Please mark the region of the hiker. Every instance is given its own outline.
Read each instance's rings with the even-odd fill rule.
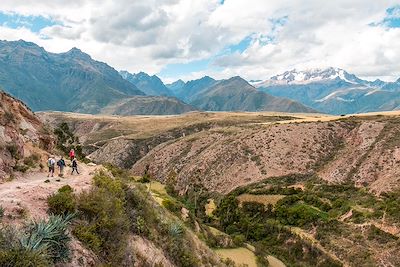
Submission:
[[[51,174],[51,177],[54,177],[55,165],[55,161],[53,156],[50,156],[47,162],[49,170],[49,172],[47,177],[50,177]]]
[[[74,172],[75,170],[78,175],[79,175],[78,168],[77,170],[78,165],[77,167],[77,162],[76,158],[73,158],[72,163],[72,169],[71,176]]]
[[[70,156],[71,162],[75,157],[75,153],[74,149],[71,149],[69,153],[69,158]]]
[[[64,160],[62,156],[61,158],[57,163],[57,164],[59,168],[59,176],[62,177],[64,176],[64,168],[66,165]]]

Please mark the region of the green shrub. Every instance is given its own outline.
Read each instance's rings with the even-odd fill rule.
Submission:
[[[80,215],[80,219],[73,230],[74,235],[81,241],[98,254],[108,263],[112,265],[122,261],[127,240],[130,223],[126,213],[125,206],[126,202],[124,188],[121,181],[113,179],[101,173],[94,176],[94,186],[90,191],[82,193],[77,200],[77,208]]]
[[[71,148],[75,150],[75,154],[78,159],[86,163],[90,162],[89,161],[84,154],[82,150],[82,147],[79,141],[79,138],[74,136],[73,132],[72,132],[67,123],[63,122],[64,123],[59,124],[57,128],[54,130],[54,134],[55,134],[57,138],[56,142],[56,146],[59,150],[63,151],[65,155],[69,155],[68,154]]]
[[[39,160],[40,160],[40,156],[36,154],[32,154],[31,156],[24,158],[23,163],[30,168],[34,168]]]
[[[235,236],[234,234],[232,241],[233,239],[233,243],[236,247],[240,247],[243,246],[244,242],[246,241],[246,237],[242,234],[236,234]]]
[[[13,159],[19,160],[21,157],[20,151],[19,151],[17,146],[14,144],[10,144],[6,146],[6,148],[9,152],[11,155]]]
[[[2,206],[0,206],[0,220],[4,217],[5,211],[4,207]]]
[[[31,251],[18,247],[14,247],[16,248],[12,248],[5,250],[0,250],[0,266],[7,267],[42,267],[51,266],[51,261],[40,252],[38,251]]]
[[[103,165],[105,166],[104,167],[110,171],[115,178],[118,178],[124,180],[131,180],[134,178],[130,175],[129,175],[128,171],[127,171],[116,166],[112,164],[108,163],[107,163]]]
[[[177,213],[181,211],[182,207],[182,205],[178,202],[174,200],[167,198],[162,201],[162,204],[165,208],[174,213]]]
[[[81,222],[81,223],[74,227],[74,228],[73,232],[76,237],[83,242],[90,248],[97,253],[101,251],[101,247],[103,242],[101,238],[96,231],[96,227],[97,227],[95,224],[91,225]]]
[[[27,170],[29,170],[29,166],[24,165],[20,165],[18,164],[14,166],[13,169],[15,171],[19,172],[26,173]]]
[[[58,190],[58,192],[52,195],[47,198],[47,202],[49,207],[48,211],[50,214],[54,214],[63,215],[70,213],[75,213],[76,209],[76,201],[75,197],[73,193],[73,189],[68,185],[65,185]]]
[[[10,112],[6,111],[3,118],[4,118],[5,124],[15,123],[16,122],[16,118],[14,114]]]
[[[148,175],[143,175],[138,181],[138,182],[143,183],[150,183],[150,179]]]

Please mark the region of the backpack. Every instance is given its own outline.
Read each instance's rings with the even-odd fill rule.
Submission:
[[[52,167],[52,160],[53,159],[49,158],[47,163],[48,167]]]

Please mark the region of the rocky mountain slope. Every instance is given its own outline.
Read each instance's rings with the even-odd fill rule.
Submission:
[[[189,105],[177,99],[172,97],[154,96],[134,96],[136,97],[131,97],[125,100],[120,100],[114,103],[110,104],[101,110],[101,114],[120,115],[149,115],[147,114],[156,115],[167,115],[180,114],[188,112],[198,110],[193,106]]]
[[[136,74],[132,74],[126,71],[119,71],[120,75],[125,79],[133,84],[137,87],[143,92],[147,95],[156,96],[173,96],[173,94],[156,75],[151,76],[143,72],[138,73]]]
[[[168,84],[166,84],[166,87],[174,93],[175,96],[177,94],[175,93],[184,87],[186,83],[182,80],[180,79],[172,83]]]
[[[0,45],[0,85],[5,90],[23,101],[34,110],[50,110],[73,111],[96,113],[102,107],[106,105],[111,101],[123,98],[132,95],[144,95],[139,89],[125,80],[112,68],[104,63],[93,60],[90,56],[75,48],[65,53],[57,54],[50,53],[33,43],[21,41],[12,42],[2,41]]]
[[[54,145],[54,139],[51,134],[41,121],[26,105],[7,94],[0,90],[0,182],[11,176],[14,177],[19,173],[24,172],[30,169],[38,168],[47,158],[46,151],[50,151]]]
[[[145,94],[133,84],[122,78],[116,70],[104,63],[93,60],[90,56],[75,48],[65,53],[56,54],[50,53],[33,43],[26,42],[21,40],[16,42],[0,41],[0,85],[7,92],[23,101],[35,111],[44,110],[72,111],[86,113],[98,113],[109,104],[115,106],[118,101],[123,101],[120,105],[124,105],[129,98],[133,97],[130,101],[131,109],[125,113],[132,114],[138,110],[140,114],[154,110],[159,114],[163,114],[163,108],[167,109],[167,114],[174,110],[180,111],[177,105],[184,106],[183,102],[177,104],[175,99],[160,98],[156,101],[161,105],[156,110],[152,106],[155,102],[153,97],[146,101],[142,98],[134,98]],[[141,88],[147,87],[140,83]],[[150,107],[144,107],[149,102]],[[163,89],[168,90],[164,85]]]
[[[283,98],[275,97],[257,90],[243,79],[239,77],[234,77],[227,80],[218,81],[208,76],[205,76],[199,79],[186,82],[179,80],[169,85],[170,91],[179,99],[201,110],[212,111],[272,111],[295,112],[314,112],[316,111],[306,107],[299,103]],[[142,73],[135,76],[137,81],[139,76],[146,80],[146,86],[151,86],[150,79],[158,79]],[[126,73],[122,73],[125,78],[129,77]],[[158,95],[157,90],[155,89],[153,94]],[[139,82],[134,83],[139,86]],[[157,88],[155,85],[152,87]]]
[[[216,80],[208,76],[205,76],[199,79],[189,81],[183,84],[181,83],[175,84],[175,88],[174,92],[175,96],[181,99],[186,102],[190,103],[194,100],[194,96],[199,93],[208,88],[217,82]]]
[[[266,93],[258,91],[241,77],[234,77],[227,80],[224,80],[214,83],[210,86],[194,93],[193,95],[189,97],[191,104],[203,110],[216,111],[269,111],[292,112],[316,112],[316,111],[301,104],[285,98],[275,97]]]
[[[317,69],[305,71],[292,70],[276,76],[272,77],[266,81],[253,83],[261,91],[267,92],[275,96],[290,98],[320,111],[333,114],[343,114],[358,113],[376,111],[386,111],[400,109],[400,84],[399,80],[395,82],[384,82],[380,80],[372,81],[363,80],[352,74],[350,74],[344,70],[336,68],[329,68],[325,69]]]

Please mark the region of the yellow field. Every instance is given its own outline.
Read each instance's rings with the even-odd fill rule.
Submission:
[[[274,205],[281,199],[285,197],[284,195],[259,195],[245,194],[241,194],[243,195],[239,195],[237,198],[239,201],[239,205],[242,205],[243,202],[255,202],[260,203],[266,205],[270,204]]]
[[[234,261],[237,265],[241,265],[245,264],[249,267],[257,267],[256,257],[254,253],[248,249],[243,247],[239,248],[225,249],[216,249],[215,251],[221,258],[225,259],[229,258]]]
[[[235,264],[240,265],[246,265],[249,267],[257,267],[257,263],[255,253],[248,249],[249,248],[240,247],[242,248],[222,249],[216,249],[215,251],[221,258],[225,259],[229,258],[235,262]],[[270,267],[286,267],[284,263],[278,259],[273,256],[267,256],[267,259]]]

